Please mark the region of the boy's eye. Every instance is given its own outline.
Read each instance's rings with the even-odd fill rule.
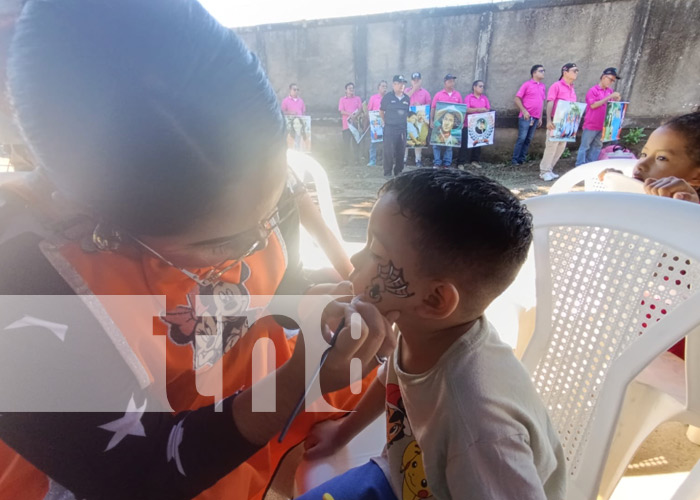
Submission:
[[[657,156],[656,159],[658,161],[665,161],[668,159],[664,156]]]
[[[640,158],[646,158],[647,156],[647,154],[643,152],[640,154]]]

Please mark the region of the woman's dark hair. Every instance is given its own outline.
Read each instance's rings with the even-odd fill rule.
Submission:
[[[688,155],[697,167],[700,167],[700,111],[696,111],[691,113],[679,116],[671,119],[664,123],[663,126],[679,133],[685,137],[686,143],[686,151]]]
[[[284,151],[285,124],[274,93],[259,62],[232,31],[218,24],[196,0],[29,0],[18,21],[11,49],[7,81],[20,126],[40,165],[52,182],[72,199],[88,206],[100,217],[135,234],[162,235],[180,231],[211,210],[211,205],[222,196],[222,188],[272,163],[271,159]]]
[[[484,81],[482,80],[475,80],[472,84],[472,90],[480,83],[482,83],[483,85]]]
[[[410,219],[413,230],[413,244],[420,257],[419,266],[426,275],[434,277],[461,276],[480,279],[496,288],[504,289],[510,283],[525,260],[532,240],[532,221],[530,213],[509,190],[495,181],[485,177],[450,169],[432,170],[420,169],[398,176],[384,185],[378,194],[394,193],[401,213]]]
[[[544,68],[544,66],[540,64],[538,64],[532,66],[530,72],[531,78],[537,70],[541,68]]]
[[[577,67],[578,66],[574,63],[567,63],[562,66],[559,80],[561,80],[562,79],[565,72]]]

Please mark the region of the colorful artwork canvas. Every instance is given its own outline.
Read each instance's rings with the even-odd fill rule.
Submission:
[[[286,115],[285,117],[287,122],[287,148],[298,151],[309,152],[311,149],[311,116]]]
[[[370,131],[370,137],[372,143],[376,143],[383,142],[383,127],[381,119],[380,111],[369,111]]]
[[[620,139],[622,125],[629,102],[609,101],[607,104],[606,114],[604,122],[604,126],[602,132],[602,142],[616,141]]]
[[[582,120],[583,114],[586,108],[586,103],[572,102],[560,100],[557,104],[554,116],[553,123],[555,128],[550,137],[552,141],[575,142],[578,129]]]
[[[468,124],[467,128],[468,140],[467,148],[472,148],[485,146],[493,144],[494,139],[495,121],[495,112],[491,111],[491,112],[472,114],[468,115]]]
[[[435,116],[433,120],[433,130],[430,139],[430,144],[438,146],[461,147],[462,128],[466,111],[466,105],[453,103],[439,102],[436,105]]]
[[[406,146],[414,148],[427,146],[428,142],[430,118],[430,105],[415,105],[409,107],[409,113],[407,119],[407,141]]]
[[[369,124],[365,125],[365,115],[362,109],[357,110],[348,117],[348,128],[356,142],[359,144],[362,140],[369,129],[370,129]]]

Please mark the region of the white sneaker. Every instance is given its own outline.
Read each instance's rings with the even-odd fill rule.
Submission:
[[[553,178],[557,179],[555,178],[559,178],[559,175],[553,172],[553,171],[551,172],[550,172],[553,177]]]
[[[540,173],[540,178],[545,181],[547,182],[552,181],[558,177],[557,175],[552,172],[543,172],[545,173]]]

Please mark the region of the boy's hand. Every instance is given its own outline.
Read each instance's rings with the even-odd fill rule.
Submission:
[[[341,431],[342,423],[342,419],[338,420],[330,420],[321,422],[315,425],[308,434],[304,443],[305,452],[304,457],[311,460],[329,456],[347,444],[349,440]]]
[[[662,196],[696,203],[700,203],[700,199],[697,192],[689,183],[682,179],[672,176],[659,179],[649,178],[644,181],[644,188],[646,193],[658,196]]]

